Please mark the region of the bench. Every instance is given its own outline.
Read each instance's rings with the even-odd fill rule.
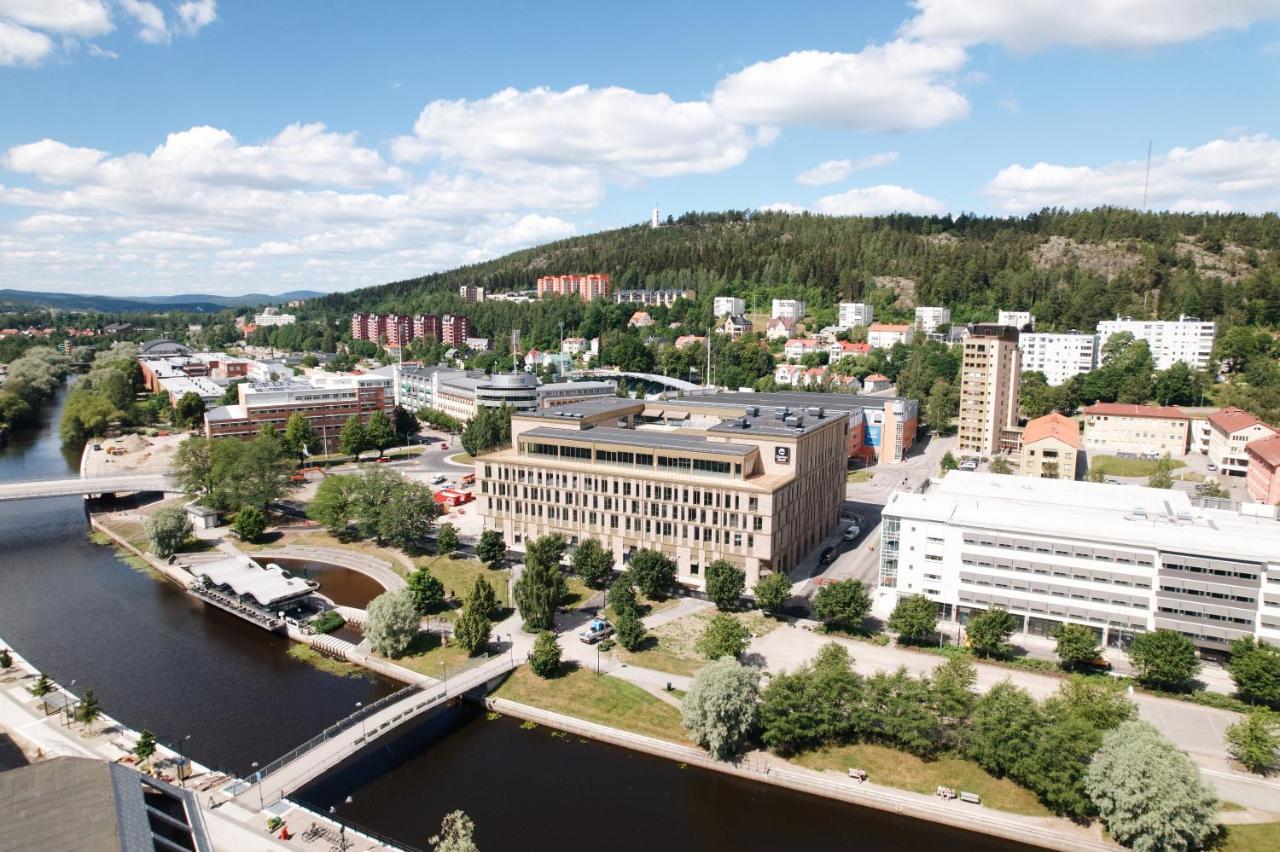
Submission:
[[[960,800],[963,802],[980,805],[981,803],[981,799],[979,795],[971,792],[966,792],[962,791],[959,795]]]

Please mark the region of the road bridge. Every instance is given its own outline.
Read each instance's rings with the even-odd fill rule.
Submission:
[[[138,492],[158,492],[177,493],[181,491],[172,477],[162,474],[134,474],[128,475],[73,478],[53,480],[34,480],[0,483],[0,501],[24,500],[74,496],[88,496],[115,493]]]
[[[509,651],[431,685],[413,685],[365,707],[230,788],[228,792],[247,805],[261,810],[309,783],[370,743],[449,700],[467,693],[512,670],[516,664],[513,653]]]

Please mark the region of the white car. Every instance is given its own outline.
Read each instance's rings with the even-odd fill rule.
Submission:
[[[855,541],[859,536],[861,531],[859,526],[855,525],[852,525],[846,529],[843,535],[844,540],[848,542]]]

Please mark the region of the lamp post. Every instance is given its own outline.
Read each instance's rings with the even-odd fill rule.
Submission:
[[[177,741],[175,747],[178,757],[178,767],[177,772],[181,787],[185,787],[185,778],[183,774],[183,766],[186,760],[183,754],[183,744],[191,739],[191,735],[187,734],[181,739]]]
[[[340,836],[339,849],[343,852],[347,849],[345,838],[345,821],[340,823]],[[336,806],[331,805],[329,808],[329,814],[336,819]],[[349,795],[344,798],[344,804],[349,805],[353,802],[353,798]]]
[[[367,739],[367,720],[363,717],[361,718],[362,730],[362,739]],[[364,704],[360,701],[355,702],[356,712],[359,712],[363,705]]]

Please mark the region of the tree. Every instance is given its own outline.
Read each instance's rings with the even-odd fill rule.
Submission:
[[[7,670],[12,667],[13,663],[12,656],[10,650],[6,648],[0,648],[0,670]]]
[[[1230,754],[1252,772],[1265,774],[1275,769],[1280,762],[1280,723],[1274,715],[1262,710],[1255,710],[1227,728],[1224,738]]]
[[[367,448],[372,449],[384,450],[396,443],[396,435],[391,418],[385,411],[377,410],[369,415],[365,428],[365,443]]]
[[[759,700],[759,672],[728,658],[723,658],[709,664],[697,673],[682,704],[682,723],[698,745],[706,749],[716,758],[725,759],[737,752],[745,743],[755,724]]]
[[[618,576],[611,585],[607,593],[607,604],[612,609],[616,616],[620,616],[623,612],[629,611],[639,617],[639,605],[632,579],[627,573]]]
[[[192,534],[193,528],[185,509],[177,507],[156,511],[145,520],[144,528],[149,540],[152,553],[164,560],[179,550]]]
[[[1171,473],[1172,465],[1167,457],[1156,462],[1156,468],[1148,475],[1147,487],[1167,490],[1173,488],[1173,481]]]
[[[617,613],[615,620],[616,637],[620,645],[628,651],[637,651],[647,639],[647,632],[634,607],[623,609]]]
[[[784,755],[856,737],[864,733],[862,720],[866,713],[861,679],[853,672],[851,658],[843,646],[828,642],[811,664],[789,674],[785,673],[773,676],[763,694],[759,714],[762,741],[771,750]]]
[[[263,535],[267,526],[267,517],[261,509],[255,506],[244,506],[237,512],[232,528],[244,541],[255,542]]]
[[[959,396],[948,379],[939,377],[934,382],[929,392],[925,406],[925,418],[930,428],[936,432],[946,432],[950,427],[952,418],[958,413]]]
[[[376,512],[376,520],[372,525],[379,540],[388,542],[404,550],[420,552],[423,548],[437,512],[437,507],[430,489],[421,483],[404,480],[392,471],[380,470],[394,480],[386,499]],[[363,479],[372,480],[374,472],[370,472]]]
[[[43,672],[39,672],[36,680],[28,690],[34,697],[42,697],[52,691],[54,686],[50,678]]]
[[[1005,456],[997,455],[992,457],[988,465],[988,472],[1001,475],[1009,475],[1013,473],[1012,468]]]
[[[1064,667],[1068,669],[1081,668],[1090,665],[1099,657],[1101,652],[1098,635],[1093,629],[1083,625],[1067,623],[1058,627],[1053,634],[1056,641],[1056,653]]]
[[[1021,625],[1020,619],[1001,608],[993,608],[974,615],[966,626],[969,647],[981,656],[998,656],[1007,652],[1007,640]]]
[[[317,443],[315,433],[309,419],[299,413],[294,413],[288,418],[282,437],[282,444],[288,452],[296,454],[315,452]]]
[[[759,579],[753,589],[756,601],[760,608],[772,615],[782,611],[790,597],[791,583],[786,574],[775,572],[764,576]]]
[[[212,440],[201,436],[196,436],[186,439],[180,444],[174,456],[173,469],[178,484],[186,495],[191,497],[210,492],[213,486],[212,453]]]
[[[132,750],[132,754],[141,764],[145,766],[157,750],[157,745],[154,734],[148,729],[144,728],[141,732],[137,742]]]
[[[940,469],[943,475],[958,468],[958,461],[949,449],[945,452],[940,461]]]
[[[813,612],[826,623],[828,627],[853,632],[861,629],[863,622],[871,608],[871,601],[861,581],[850,579],[824,585],[820,588],[813,602]]]
[[[368,440],[365,429],[357,415],[352,415],[345,423],[339,434],[339,449],[341,453],[348,455],[358,455],[370,446]]]
[[[446,554],[452,553],[458,549],[459,545],[459,539],[455,527],[450,523],[444,523],[437,529],[436,545],[437,553]]]
[[[102,715],[102,708],[92,688],[87,688],[77,705],[75,711],[75,719],[84,725],[90,725]]]
[[[420,425],[417,415],[412,411],[400,405],[396,405],[393,412],[393,426],[396,437],[405,436],[407,442],[408,436],[418,432]]]
[[[479,559],[493,569],[499,568],[506,555],[507,547],[502,533],[496,530],[485,529],[481,534],[476,546],[476,554]]]
[[[716,560],[706,567],[706,593],[721,611],[735,608],[740,600],[745,589],[745,572],[725,560]]]
[[[966,749],[967,753],[986,770],[999,777],[1027,778],[1039,734],[1044,724],[1044,718],[1034,698],[1024,690],[1005,680],[995,686],[978,699],[971,720]]]
[[[749,631],[741,622],[729,615],[717,612],[709,621],[696,643],[696,649],[707,659],[715,660],[724,657],[735,658],[745,650],[750,637]]]
[[[962,745],[965,731],[977,702],[974,688],[977,679],[975,667],[965,657],[953,656],[934,670],[928,681],[928,703],[938,722],[944,746],[956,748]]]
[[[359,476],[346,474],[326,475],[317,488],[315,495],[306,508],[308,517],[324,525],[329,532],[337,536],[345,535],[355,515],[355,497],[359,481]]]
[[[478,848],[474,841],[475,822],[461,810],[456,810],[446,815],[443,819],[440,834],[429,837],[429,844],[435,852],[478,852]]]
[[[898,641],[909,644],[918,643],[930,637],[937,628],[937,606],[933,601],[922,595],[913,595],[899,600],[890,616],[888,623],[889,628],[898,633]]]
[[[483,577],[477,577],[471,593],[466,599],[463,611],[455,626],[455,637],[464,648],[472,655],[476,654],[487,644],[492,624],[490,616],[495,605],[494,595],[492,588]]]
[[[426,566],[417,569],[409,575],[407,587],[410,592],[414,607],[419,616],[423,616],[438,608],[443,604],[445,593],[443,583],[430,572]]]
[[[1097,483],[1102,483],[1105,479],[1105,472],[1103,468],[1097,464],[1094,464],[1089,466],[1085,476],[1086,481]]]
[[[1245,637],[1232,642],[1230,649],[1231,655],[1226,667],[1233,680],[1240,695],[1247,701],[1264,704],[1280,711],[1280,648],[1260,641],[1255,641],[1253,637]]]
[[[549,631],[542,631],[537,634],[529,659],[530,666],[534,673],[543,678],[550,678],[559,673],[562,659],[562,650],[555,634]]]
[[[1181,689],[1198,673],[1201,667],[1194,644],[1186,637],[1175,630],[1159,629],[1152,632],[1138,634],[1134,638],[1129,651],[1129,658],[1134,667],[1137,679],[1144,684],[1163,689]]]
[[[190,429],[202,424],[206,409],[204,401],[199,394],[192,392],[187,392],[180,397],[174,408],[174,421],[177,426]]]
[[[1191,759],[1147,722],[1134,719],[1105,734],[1101,746],[1091,761],[1085,777],[1085,788],[1107,830],[1121,844],[1141,852],[1160,850],[1202,848],[1217,831],[1216,818],[1218,802],[1212,788],[1201,779],[1199,769]]]
[[[641,549],[634,554],[629,563],[628,570],[639,590],[648,598],[652,600],[664,599],[675,585],[676,579],[676,564],[660,552],[648,549]]]
[[[573,569],[588,587],[599,590],[607,586],[613,575],[613,555],[595,539],[586,539],[575,548],[572,555]]]
[[[387,657],[396,658],[404,654],[418,635],[420,624],[420,619],[412,594],[407,588],[396,591],[388,591],[374,598],[366,607],[367,619],[364,634],[371,644],[375,652]]]
[[[1159,405],[1191,405],[1196,404],[1199,392],[1198,383],[1189,366],[1183,361],[1177,361],[1167,369],[1157,374],[1154,387],[1154,398]]]
[[[542,631],[553,629],[555,612],[566,591],[566,583],[560,569],[560,562],[565,546],[564,540],[557,535],[548,535],[527,543],[525,567],[515,585],[515,601],[524,621],[524,629]]]

